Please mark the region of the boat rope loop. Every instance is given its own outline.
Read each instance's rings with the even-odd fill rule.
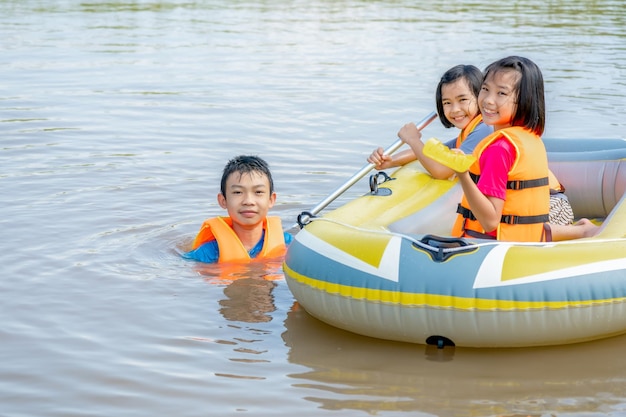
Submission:
[[[312,220],[317,218],[316,216],[311,213],[307,211],[303,211],[298,215],[297,220],[297,224],[299,225],[300,229],[304,228],[305,225],[309,224]]]
[[[307,212],[302,212],[298,217],[298,222],[301,228],[313,221],[325,221],[358,231],[371,234],[380,234],[390,236],[396,236],[411,242],[415,247],[427,251],[435,261],[441,261],[447,259],[453,255],[488,246],[500,245],[519,246],[550,246],[555,244],[552,242],[506,242],[494,240],[470,240],[463,238],[442,237],[428,234],[416,235],[411,235],[385,230],[377,230],[364,228],[341,222],[333,219],[322,217],[317,217]],[[576,239],[557,242],[560,246],[593,244],[609,242],[614,242],[619,239],[608,238],[606,239]],[[303,220],[301,225],[301,216]]]
[[[450,256],[457,253],[475,249],[481,246],[488,245],[494,245],[493,241],[486,243],[476,243],[460,238],[449,238],[430,235],[424,235],[419,239],[414,236],[385,230],[377,230],[367,229],[352,225],[328,218],[310,216],[306,224],[312,221],[324,221],[340,225],[344,227],[363,232],[373,234],[380,234],[390,236],[396,236],[409,241],[415,246],[428,252],[435,261],[442,261],[446,259]],[[300,215],[297,220],[300,224]],[[306,213],[304,211],[301,215]]]

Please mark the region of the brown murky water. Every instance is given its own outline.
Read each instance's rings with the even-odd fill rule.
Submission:
[[[323,325],[298,308],[284,281],[280,264],[252,265],[235,270],[183,261],[180,257],[204,218],[222,213],[215,200],[221,168],[227,159],[241,152],[263,155],[273,168],[279,197],[274,212],[290,225],[301,211],[312,207],[365,164],[365,158],[375,146],[391,144],[403,123],[420,120],[434,108],[434,88],[442,72],[459,62],[483,66],[510,53],[528,56],[541,66],[546,80],[548,115],[546,135],[553,137],[624,137],[626,108],[626,9],[621,1],[519,1],[514,4],[477,1],[440,2],[382,1],[86,1],[0,0],[0,186],[2,191],[0,260],[3,267],[0,282],[0,416],[194,416],[275,415],[604,416],[626,414],[625,337],[569,346],[506,350],[439,350],[360,337]],[[445,139],[455,134],[433,124],[427,131]],[[335,204],[365,192],[359,183]]]

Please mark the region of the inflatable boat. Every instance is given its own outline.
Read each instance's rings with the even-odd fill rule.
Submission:
[[[289,288],[302,307],[314,317],[336,327],[371,337],[437,346],[498,347],[540,346],[581,342],[626,333],[626,139],[544,139],[551,169],[563,185],[576,217],[588,217],[602,224],[595,237],[559,242],[523,243],[453,238],[449,235],[462,191],[456,180],[435,180],[416,162],[407,164],[391,174],[377,173],[370,180],[370,191],[320,217],[307,215],[286,254],[283,269]]]

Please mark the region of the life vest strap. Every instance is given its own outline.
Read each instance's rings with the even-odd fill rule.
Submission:
[[[530,188],[540,187],[544,186],[549,185],[549,180],[548,176],[543,178],[535,179],[531,180],[527,180],[507,181],[507,189],[516,190],[520,190]]]
[[[549,223],[544,223],[543,228],[544,226],[544,230],[542,236],[542,241],[548,242],[552,242],[552,233],[551,228]]]
[[[542,215],[528,216],[504,215],[502,215],[500,222],[501,223],[512,225],[517,224],[528,224],[545,223],[549,221],[549,214],[540,214]]]
[[[502,215],[501,218],[500,223],[509,224],[509,225],[518,224],[526,224],[545,223],[549,221],[549,214],[542,214],[540,215],[529,216],[507,215]],[[477,220],[470,209],[464,207],[460,204],[458,204],[456,212],[466,219],[473,221]]]
[[[470,209],[464,207],[460,204],[458,204],[457,207],[456,213],[461,215],[464,218],[473,221],[477,220]]]
[[[549,177],[545,177],[536,179],[528,180],[517,180],[507,181],[506,188],[512,190],[521,190],[530,188],[534,188],[549,185]],[[481,176],[470,172],[470,177],[475,184],[477,184]]]
[[[492,240],[496,240],[496,236],[490,235],[483,233],[478,232],[470,229],[465,229],[464,232],[466,235],[475,238]]]

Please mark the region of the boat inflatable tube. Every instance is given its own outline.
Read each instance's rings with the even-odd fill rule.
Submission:
[[[283,269],[289,288],[300,305],[313,316],[333,326],[367,336],[411,343],[476,347],[516,347],[567,344],[626,334],[626,141],[620,139],[554,139],[545,141],[551,169],[564,186],[576,217],[590,217],[602,222],[599,234],[594,237],[563,242],[523,243],[453,238],[449,236],[456,206],[460,199],[460,187],[455,180],[434,180],[416,161],[392,172],[391,180],[379,185],[377,192],[367,193],[320,217],[314,218],[297,233],[286,254]]]

